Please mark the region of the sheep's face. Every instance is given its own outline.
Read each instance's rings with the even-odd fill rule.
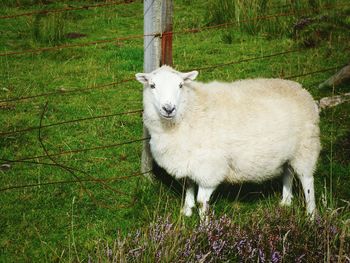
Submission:
[[[178,72],[166,66],[156,70],[148,74],[144,73],[136,73],[136,79],[140,82],[145,85],[145,89],[150,93],[152,97],[152,101],[153,105],[162,118],[170,120],[175,118],[181,106],[183,96],[182,95],[184,91],[184,84],[195,79],[199,72],[195,71],[184,73]]]

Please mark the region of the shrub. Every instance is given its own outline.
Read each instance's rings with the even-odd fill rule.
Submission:
[[[193,228],[188,228],[185,224],[172,222],[169,216],[164,218],[160,217],[144,229],[139,230],[116,243],[113,250],[108,245],[97,250],[105,252],[95,255],[97,260],[103,260],[107,257],[110,262],[195,262],[305,262],[349,262],[350,240],[348,223],[340,221],[336,212],[322,216],[317,216],[315,222],[311,222],[300,215],[277,208],[275,212],[261,211],[252,215],[248,221],[243,224],[238,224],[226,215],[215,217],[212,213],[209,217],[207,224],[199,224]]]

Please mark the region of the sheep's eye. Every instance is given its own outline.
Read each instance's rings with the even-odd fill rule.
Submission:
[[[183,83],[180,83],[179,86],[180,90],[183,86]]]
[[[155,89],[155,84],[150,84],[150,88]]]

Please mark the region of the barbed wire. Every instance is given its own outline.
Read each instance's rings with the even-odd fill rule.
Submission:
[[[19,14],[7,15],[0,16],[0,19],[7,19],[21,17],[26,16],[41,15],[53,13],[58,13],[70,11],[85,10],[101,7],[106,7],[116,5],[121,5],[130,4],[136,2],[133,0],[127,0],[125,1],[121,1],[109,2],[98,4],[90,5],[86,5],[78,7],[69,7],[56,9],[52,9],[40,10],[24,13]]]
[[[56,91],[50,92],[29,96],[25,96],[6,99],[0,100],[0,103],[5,103],[24,100],[55,95],[73,94],[92,90],[97,89],[101,89],[127,82],[134,80],[133,76],[132,78],[125,79],[120,81],[108,83],[100,85],[96,85],[91,87],[85,88],[81,88],[65,91]],[[0,56],[19,54],[34,52],[38,52],[64,48],[69,47],[74,47],[88,45],[92,45],[100,43],[105,43],[119,40],[123,40],[135,38],[140,38],[148,35],[135,35],[126,37],[110,39],[111,40],[101,40],[84,43],[73,44],[69,45],[64,45],[53,47],[48,47],[39,49],[4,53],[0,54]],[[234,24],[246,22],[259,19],[270,19],[274,17],[291,15],[295,13],[294,12],[280,14],[264,16],[257,17],[253,19],[242,20],[239,22],[226,23],[217,25],[204,27],[200,28],[190,29],[186,29],[182,31],[174,32],[168,32],[163,34],[171,34],[192,33],[196,33],[205,30],[210,29],[214,29],[220,27],[226,27]],[[222,66],[259,59],[275,56],[280,54],[272,54],[266,56],[254,58],[244,59],[239,62],[234,61],[234,62],[223,63]],[[161,34],[148,34],[151,36],[158,36]],[[208,69],[214,68],[219,66],[208,66]],[[341,7],[345,5],[338,5],[335,7]],[[205,70],[206,68],[204,67],[199,70]],[[288,53],[293,51],[285,51]]]
[[[40,117],[40,121],[38,134],[38,138],[41,145],[46,155],[46,157],[50,159],[53,163],[44,163],[27,160],[8,160],[2,159],[0,160],[5,161],[8,163],[25,163],[45,165],[54,166],[62,169],[70,173],[76,180],[71,180],[55,181],[32,184],[13,185],[2,188],[0,188],[0,192],[17,189],[24,188],[44,186],[49,185],[75,183],[79,183],[84,192],[88,195],[92,202],[98,206],[110,209],[116,209],[129,207],[135,204],[137,199],[135,194],[133,197],[130,193],[123,192],[118,189],[112,187],[105,183],[109,182],[128,179],[138,177],[147,173],[151,172],[151,170],[144,172],[133,173],[132,175],[126,176],[111,177],[102,179],[93,177],[86,172],[82,170],[67,166],[60,163],[53,159],[54,154],[49,154],[48,150],[44,144],[41,135],[42,123],[46,110],[47,112],[48,102],[46,103]],[[83,183],[87,182],[92,182],[97,183],[102,185],[105,190],[109,190],[115,194],[128,196],[133,198],[132,199],[129,205],[122,205],[112,206],[105,203],[97,199],[92,191],[89,190]],[[81,173],[86,177],[82,178],[75,173],[77,172]],[[99,147],[99,149],[106,148],[107,146]],[[95,146],[94,149],[98,149]],[[87,150],[92,150],[90,149],[84,149]],[[117,144],[113,145],[116,146]]]
[[[82,149],[78,149],[66,151],[63,151],[46,155],[42,155],[26,157],[21,158],[16,160],[12,160],[13,162],[18,161],[25,161],[43,158],[50,156],[52,157],[54,156],[58,156],[70,154],[74,154],[84,152],[104,149],[108,148],[117,147],[125,145],[143,141],[151,139],[148,137],[144,138],[142,138],[124,142],[111,144],[107,145],[97,146],[89,148]],[[343,66],[344,65],[339,65],[332,67],[318,70],[299,74],[295,75],[285,76],[284,78],[288,79],[292,79],[294,78],[307,76],[320,73],[334,70],[339,68]],[[96,118],[100,118],[98,115],[94,117],[82,118],[82,120],[87,120]],[[49,124],[45,126],[47,127],[58,125],[61,125],[61,123],[56,123],[54,124]],[[22,130],[35,129],[40,129],[40,125],[39,127],[32,127]],[[76,121],[78,120],[70,120],[72,121],[62,122],[62,124],[63,124]],[[138,113],[142,111],[143,110],[136,110],[136,111],[132,113]],[[103,117],[100,117],[102,118],[109,115],[103,115]],[[124,114],[126,113],[119,113],[119,115]]]
[[[274,57],[283,55],[291,53],[294,53],[299,52],[304,50],[300,48],[299,49],[287,50],[288,51],[279,52],[268,55],[266,55],[255,57],[243,59],[238,60],[229,62],[212,65],[200,67],[193,68],[184,70],[184,71],[199,70],[197,71],[207,70],[211,70],[217,68],[224,67],[236,64],[247,62]]]
[[[144,112],[141,108],[136,110],[128,111],[102,115],[88,117],[70,120],[55,123],[39,126],[34,126],[18,130],[10,131],[4,131],[0,132],[0,136],[8,135],[13,135],[19,133],[29,132],[41,128],[45,128],[62,125],[71,123],[75,123],[85,121],[112,117],[140,113]],[[282,78],[290,79],[307,76],[311,75],[330,71],[338,69],[344,66],[345,64],[332,67],[318,70],[299,74],[287,76],[277,76]],[[228,63],[224,63],[215,65],[191,69],[194,70],[207,70],[239,63],[251,61],[253,59],[245,59],[237,61]],[[291,50],[283,52],[277,53],[271,55],[263,56],[259,57],[260,59],[274,56],[286,54],[299,51],[297,50]],[[36,156],[34,157],[29,157],[31,159],[41,158],[45,156]],[[67,154],[71,152],[63,153],[61,154]],[[90,149],[84,149],[87,151]],[[21,159],[24,160],[29,160],[27,159]]]
[[[17,189],[33,187],[38,187],[50,185],[65,184],[78,183],[79,181],[79,180],[63,180],[59,181],[53,181],[38,183],[33,184],[13,185],[1,188],[0,187],[0,192]],[[106,178],[88,178],[80,179],[80,181],[81,182],[110,182],[129,179],[132,178],[139,177],[146,174],[153,172],[153,170],[148,170],[150,171],[142,172],[135,172],[131,175],[127,176],[122,176]],[[52,164],[53,166],[57,166],[56,164]]]
[[[52,158],[58,154],[50,154],[45,146],[41,137],[41,130],[43,126],[42,123],[44,115],[47,110],[48,102],[46,102],[40,118],[40,123],[38,129],[39,130],[38,137],[40,143],[45,153],[45,156],[53,162],[51,163],[47,163],[35,161],[30,161],[34,158],[26,159],[12,160],[4,159],[0,159],[6,163],[18,163],[33,164],[53,166],[60,168],[70,173],[76,180],[69,180],[48,182],[32,184],[18,185],[14,185],[6,187],[0,189],[0,192],[22,188],[35,187],[47,185],[61,184],[74,183],[79,183],[84,191],[86,192],[92,201],[94,203],[99,206],[107,208],[124,208],[128,206],[123,205],[113,206],[107,205],[96,199],[93,193],[82,184],[88,182],[93,182],[101,184],[104,188],[116,194],[126,195],[131,197],[131,195],[114,188],[106,184],[106,182],[116,181],[120,180],[129,179],[134,177],[138,177],[144,174],[151,172],[152,170],[145,172],[134,173],[128,176],[122,176],[106,178],[102,179],[93,177],[86,172],[82,170],[64,165],[63,165]],[[85,151],[90,150],[103,149],[109,147],[114,147],[123,145],[137,141],[142,141],[140,140],[133,140],[135,141],[126,142],[112,145],[108,145],[96,147],[82,150]],[[135,194],[130,203],[129,206],[133,205],[136,201],[136,197]],[[82,178],[74,172],[78,172],[84,174],[85,178]],[[69,152],[62,152],[58,155],[66,154]],[[74,153],[78,152],[78,150],[73,150]],[[39,158],[45,157],[43,156],[39,156]]]
[[[111,209],[120,208],[125,208],[133,205],[136,201],[136,195],[132,196],[131,195],[112,187],[105,182],[98,179],[92,176],[86,172],[82,170],[64,165],[63,165],[55,160],[52,155],[50,155],[45,145],[42,140],[41,131],[42,122],[48,106],[48,102],[46,102],[43,110],[40,117],[40,121],[38,133],[38,139],[42,148],[45,153],[47,158],[48,158],[52,161],[52,165],[54,165],[59,168],[64,170],[72,175],[76,180],[73,180],[77,183],[79,183],[84,192],[88,195],[92,202],[98,206]],[[95,195],[83,184],[85,179],[98,183],[103,186],[104,189],[112,192],[115,194],[129,196],[133,198],[132,200],[128,206],[124,205],[111,206],[95,198]],[[84,175],[84,178],[82,178],[75,173],[78,172]],[[12,189],[16,189],[13,186]],[[11,188],[10,186],[6,188]]]
[[[16,97],[0,100],[0,103],[6,103],[25,100],[38,98],[41,97],[46,97],[55,95],[60,96],[68,94],[71,94],[85,92],[95,90],[103,89],[121,84],[132,81],[136,78],[132,77],[124,79],[123,79],[119,81],[107,83],[99,85],[94,85],[90,87],[84,88],[77,88],[69,90],[62,91],[62,90],[55,91],[43,93],[35,95],[28,96]]]
[[[144,37],[144,35],[129,35],[131,36],[122,37],[118,37],[109,39],[105,39],[92,41],[80,43],[69,44],[65,44],[56,46],[39,48],[35,49],[31,49],[27,50],[10,52],[0,53],[0,57],[7,56],[19,55],[28,54],[32,54],[44,52],[49,51],[54,51],[63,49],[68,48],[82,47],[95,45],[109,43],[134,39],[140,39]],[[150,35],[153,36],[157,36],[154,34]]]
[[[167,35],[176,35],[194,33],[198,33],[207,30],[222,28],[226,28],[232,26],[259,20],[267,20],[279,17],[284,17],[304,14],[311,11],[315,11],[315,8],[311,8],[307,9],[301,10],[285,13],[273,14],[262,16],[258,16],[254,18],[247,19],[215,25],[196,28],[185,29],[177,31],[163,32],[165,33],[157,32],[149,34],[142,34],[134,35],[123,37],[118,37],[109,39],[90,41],[92,42],[87,42],[72,44],[66,44],[57,46],[40,48],[36,49],[32,49],[20,51],[13,51],[2,53],[0,53],[0,57],[4,56],[8,56],[28,54],[32,53],[32,54],[44,52],[49,51],[53,51],[67,48],[71,48],[88,46],[100,44],[104,44],[119,41],[124,41],[134,39],[141,39],[145,37],[161,37]],[[349,4],[341,4],[337,5],[329,5],[328,11],[330,7],[337,8],[346,6],[350,6]]]
[[[91,87],[85,88],[78,88],[70,90],[62,91],[55,91],[43,93],[35,95],[19,97],[14,97],[0,100],[0,103],[6,103],[25,100],[38,98],[41,97],[55,96],[55,95],[59,96],[68,95],[73,95],[74,93],[78,93],[90,91],[94,90],[105,89],[124,83],[133,81],[135,80],[134,76],[129,78],[114,82],[99,85],[95,85]],[[294,49],[275,53],[267,55],[253,57],[251,58],[242,59],[219,64],[193,68],[189,69],[184,69],[184,71],[197,70],[208,70],[246,62],[274,57],[284,55],[286,54],[300,52],[306,49],[299,48],[298,49]]]
[[[287,76],[286,76],[283,78],[290,79],[301,77],[312,75],[316,74],[330,71],[338,69],[344,66],[346,64],[342,64],[340,65],[339,65],[332,67],[318,70],[310,72],[303,73],[295,75]]]
[[[76,180],[70,180],[56,181],[46,182],[31,184],[17,185],[13,185],[2,188],[0,188],[0,192],[16,189],[32,187],[37,187],[49,185],[62,184],[78,183],[85,182],[108,182],[122,180],[131,178],[135,177],[139,177],[145,174],[152,172],[152,170],[149,171],[133,173],[133,174],[128,176],[104,178],[103,179],[99,178],[91,178],[85,179],[87,178]],[[57,163],[49,163],[34,161],[30,161],[35,158],[15,160],[12,160],[0,158],[0,161],[7,163],[20,163],[29,164],[42,165],[53,166],[57,167]],[[284,78],[290,79],[302,76],[310,75],[318,73],[337,69],[343,66],[337,66],[335,67],[329,68],[301,74],[288,76]],[[33,127],[31,128],[40,129],[48,126],[49,125],[42,125],[37,127]],[[315,82],[308,86],[312,87],[319,82]],[[50,126],[59,125],[61,123],[56,123]],[[73,168],[77,171],[81,172],[83,171]],[[135,111],[136,112],[140,112],[143,110]],[[54,156],[50,154],[46,156]],[[87,118],[83,120],[90,119],[91,118]],[[93,118],[100,116],[90,117]],[[125,112],[128,113],[133,113],[131,112]],[[43,156],[39,156],[40,158]],[[109,115],[104,115],[107,116]]]
[[[16,97],[0,100],[0,103],[6,103],[24,100],[33,99],[41,97],[46,97],[55,95],[62,96],[62,95],[78,93],[83,92],[94,90],[103,89],[113,86],[132,81],[136,80],[134,79],[136,78],[132,77],[119,81],[100,85],[96,85],[92,87],[84,88],[80,88],[64,91],[55,91],[28,96],[18,97]],[[191,69],[186,69],[189,70],[207,70],[212,69],[216,67],[221,67],[229,65],[241,63],[256,60],[282,55],[295,52],[301,51],[303,49],[297,49],[293,50],[289,50],[268,55],[256,57],[234,61],[229,62],[216,65],[199,68]]]
[[[321,9],[319,8],[311,8],[290,12],[285,13],[271,14],[262,16],[258,16],[253,18],[245,19],[238,21],[223,23],[215,25],[201,27],[201,28],[186,29],[181,31],[170,32],[166,32],[162,35],[168,34],[195,33],[201,32],[205,30],[209,30],[213,29],[224,28],[232,26],[259,20],[267,20],[280,17],[284,17],[296,15],[304,15],[308,12],[318,10],[328,10],[326,11],[335,10],[330,8],[338,8],[346,6],[350,6],[350,4],[340,4],[338,5],[327,5]]]
[[[89,148],[64,151],[53,153],[49,153],[42,141],[41,136],[41,129],[65,124],[123,115],[141,113],[142,109],[130,111],[89,117],[65,121],[44,125],[42,125],[43,116],[47,108],[46,104],[41,117],[39,126],[30,127],[15,131],[6,131],[0,132],[0,135],[9,135],[27,132],[34,130],[39,130],[39,140],[46,155],[31,156],[13,160],[1,159],[0,160],[7,163],[28,163],[43,165],[47,165],[59,167],[65,170],[74,176],[76,180],[69,180],[46,182],[36,184],[16,185],[0,188],[0,192],[16,189],[49,185],[75,183],[79,183],[88,194],[94,202],[98,202],[89,191],[82,183],[85,182],[107,182],[115,180],[120,180],[140,176],[152,171],[121,177],[116,177],[101,179],[92,177],[85,172],[74,168],[63,165],[54,160],[53,157],[65,155],[117,147],[137,142],[145,141],[151,139],[148,137],[106,145],[97,146]],[[157,37],[162,35],[158,33],[147,35],[137,35],[106,40],[99,40],[90,42],[42,48],[16,52],[0,53],[0,56],[16,55],[30,53],[37,53],[45,51],[99,44],[132,39],[141,38],[145,36],[152,36]],[[119,81],[85,88],[81,88],[67,91],[56,91],[23,97],[11,98],[4,100],[0,100],[0,103],[12,102],[50,96],[57,95],[72,94],[110,87],[134,80],[134,78],[130,78]],[[295,14],[295,12],[280,14],[263,16],[237,22],[227,23],[217,25],[191,29],[187,29],[180,31],[164,33],[165,34],[180,34],[195,33],[207,30],[223,28],[237,24],[243,23],[260,19],[270,19],[278,17],[286,16]],[[196,68],[198,70],[209,70],[230,65],[262,59],[280,56],[290,53],[299,52],[304,49],[294,49],[262,56],[249,58],[230,62]],[[297,78],[329,71],[337,69],[342,66],[336,66],[329,68],[321,69],[314,71],[283,77],[288,79]],[[33,161],[33,160],[45,158],[51,159],[52,163],[48,163]],[[86,178],[80,178],[74,172],[79,172],[86,175]],[[114,193],[123,194],[127,194],[117,190]],[[103,184],[103,186],[111,190],[109,187]]]
[[[0,132],[0,136],[2,136],[7,135],[7,136],[16,134],[20,133],[29,132],[35,130],[51,127],[56,126],[67,124],[80,122],[90,120],[91,120],[114,117],[116,116],[129,115],[138,113],[142,113],[143,109],[139,109],[135,110],[129,111],[110,114],[101,115],[88,117],[70,120],[59,122],[54,123],[40,126],[35,126],[13,131],[4,131]]]
[[[13,160],[11,161],[25,161],[50,157],[62,156],[63,155],[74,154],[91,151],[106,149],[110,148],[114,148],[134,143],[139,142],[145,141],[150,139],[150,137],[145,137],[143,138],[135,139],[128,141],[117,143],[92,147],[91,148],[77,149],[67,151],[63,151],[55,153],[51,153],[47,155],[39,155],[35,156],[23,157],[19,159]]]

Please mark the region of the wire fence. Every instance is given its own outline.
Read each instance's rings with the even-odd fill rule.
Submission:
[[[23,13],[19,14],[7,15],[0,16],[0,19],[9,19],[27,16],[39,15],[43,15],[55,13],[59,13],[73,11],[83,10],[87,10],[102,7],[107,7],[119,5],[124,5],[129,4],[134,2],[136,1],[131,0],[127,0],[125,1],[109,2],[91,5],[85,5],[77,7],[68,7],[56,9],[51,9],[41,10]]]
[[[5,136],[13,135],[19,133],[29,132],[32,131],[45,128],[62,125],[67,124],[75,123],[85,121],[91,120],[108,118],[113,117],[125,115],[137,114],[141,114],[142,113],[142,109],[137,109],[139,110],[128,111],[102,115],[88,117],[70,120],[55,123],[39,126],[30,127],[18,130],[10,131],[6,131],[0,132],[0,135],[7,135]]]
[[[76,180],[66,180],[54,181],[46,182],[31,184],[15,185],[7,187],[0,188],[0,192],[8,191],[9,190],[25,188],[38,187],[50,185],[72,184],[75,184],[81,182],[113,182],[123,180],[127,180],[132,178],[139,177],[152,172],[152,170],[144,172],[137,172],[130,174],[132,175],[125,176],[121,176],[105,178],[92,178]],[[49,163],[45,163],[45,165],[57,166],[56,165],[56,164]],[[43,163],[37,162],[33,162],[32,163],[37,164],[41,164]],[[20,162],[23,163],[27,163],[25,162]]]
[[[61,96],[86,92],[94,90],[98,90],[105,89],[125,83],[130,82],[134,80],[134,78],[127,78],[122,80],[114,82],[98,85],[94,85],[90,87],[82,88],[77,88],[69,90],[60,90],[49,92],[28,96],[15,97],[6,99],[0,100],[0,103],[5,103],[21,101],[25,100],[34,99],[42,97],[57,96]]]
[[[0,131],[0,137],[6,137],[15,135],[19,136],[24,133],[38,131],[38,139],[45,154],[21,157],[14,159],[10,159],[0,158],[3,165],[10,164],[41,165],[57,167],[69,173],[74,179],[42,182],[38,183],[12,185],[0,187],[0,192],[8,191],[18,189],[55,185],[70,184],[79,184],[89,196],[93,202],[102,207],[110,207],[96,199],[93,194],[84,184],[87,183],[96,183],[100,185],[105,189],[119,195],[131,196],[132,200],[129,205],[133,205],[136,199],[130,193],[126,193],[112,187],[107,183],[139,177],[145,174],[139,172],[124,176],[105,178],[97,178],[82,170],[65,165],[54,158],[65,155],[70,155],[121,147],[125,145],[144,142],[150,139],[149,137],[136,138],[116,143],[101,145],[85,148],[80,148],[64,151],[50,153],[43,142],[42,137],[42,130],[51,127],[55,127],[75,123],[86,122],[99,119],[103,119],[120,116],[142,114],[142,109],[138,109],[126,111],[67,120],[49,124],[43,124],[43,118],[48,106],[47,102],[41,115],[39,126],[24,127],[20,129],[9,131]],[[130,77],[113,82],[62,91],[52,91],[26,96],[13,97],[0,99],[0,103],[17,103],[23,101],[30,101],[39,98],[45,98],[59,96],[71,96],[98,90],[102,90],[121,86],[122,84],[134,81],[134,77]],[[73,48],[105,44],[136,39],[143,39],[145,34],[138,34],[80,43],[69,44],[33,49],[6,52],[0,53],[0,57],[18,56],[30,54],[34,55],[44,52],[51,52],[69,48]],[[212,26],[206,26],[195,28],[190,28],[164,33],[173,35],[194,34],[205,31],[212,30],[221,30],[227,28],[236,26],[254,21],[268,20],[281,17],[296,16],[296,11],[274,14],[245,19],[238,22],[225,23]],[[193,70],[208,71],[233,65],[278,57],[284,57],[289,54],[300,53],[305,49],[297,48],[264,55],[250,57],[218,64],[206,65],[199,67],[195,67],[185,70]],[[109,2],[92,5],[86,5],[78,7],[70,7],[58,9],[52,9],[42,10],[12,15],[0,16],[0,19],[14,19],[20,17],[36,15],[75,11],[134,3],[135,1],[121,1],[117,2]],[[322,68],[309,72],[304,72],[283,77],[287,79],[293,79],[336,70],[343,65],[337,65],[329,68]],[[311,9],[299,10],[298,14],[308,14],[315,11],[315,7]],[[341,4],[329,6],[327,8],[339,8],[350,5]],[[156,32],[147,36],[162,37],[162,33]],[[41,162],[40,159],[48,159],[48,162]],[[125,206],[117,206],[120,208]]]
[[[5,103],[21,101],[25,100],[34,99],[42,97],[56,96],[73,95],[79,95],[80,93],[97,90],[107,89],[125,83],[135,81],[134,77],[128,77],[128,78],[118,81],[99,85],[95,85],[91,87],[83,88],[78,88],[70,90],[66,90],[64,91],[60,90],[49,92],[28,96],[16,97],[4,99],[0,100],[0,103]],[[211,70],[236,64],[270,58],[303,51],[303,49],[294,49],[275,53],[267,55],[260,56],[244,59],[232,61],[226,63],[222,63],[218,64],[192,68],[183,70],[186,71],[195,70],[202,71]],[[321,69],[313,74],[321,72],[325,72],[337,68],[338,66],[336,67]],[[2,132],[0,132],[0,135],[2,135]],[[310,74],[306,73],[306,75]],[[302,75],[298,76],[301,77]]]
[[[146,36],[157,37],[167,35],[193,34],[209,30],[225,29],[226,28],[236,26],[254,21],[269,20],[281,17],[292,17],[296,15],[296,14],[301,15],[301,14],[305,15],[311,12],[315,12],[315,8],[309,8],[311,9],[298,10],[298,12],[295,11],[282,13],[265,15],[233,22],[224,23],[210,26],[206,26],[195,28],[189,28],[176,31],[166,32],[165,33],[157,32],[150,34],[144,34],[132,35],[107,39],[86,42],[80,43],[70,44],[48,47],[33,49],[0,53],[0,57],[5,56],[9,56],[29,54],[34,54],[49,51],[55,51],[68,48],[72,48],[103,44],[111,43],[116,42],[120,42],[135,39],[142,39]],[[323,8],[331,8],[335,9],[350,6],[350,4],[341,4],[337,5],[330,5]]]
[[[142,114],[143,110],[141,109],[134,110],[109,114],[100,115],[69,120],[44,125],[40,126],[34,126],[16,130],[10,131],[0,131],[0,136],[9,136],[14,135],[20,133],[30,132],[35,130],[57,126],[61,125],[81,122],[91,120],[101,119],[119,116],[137,114]],[[285,79],[290,79],[307,76],[325,72],[332,71],[342,68],[345,64],[332,67],[304,73],[293,75],[288,76],[284,76]],[[251,61],[259,58],[253,59],[247,59],[234,62],[230,63],[220,64],[218,65],[191,69],[194,70],[206,70],[218,68],[224,66],[241,63]],[[285,52],[279,53],[272,55],[260,57],[261,59],[270,57],[274,56],[278,54],[283,54],[293,52],[291,51],[289,52]],[[35,158],[37,157],[32,157]]]

